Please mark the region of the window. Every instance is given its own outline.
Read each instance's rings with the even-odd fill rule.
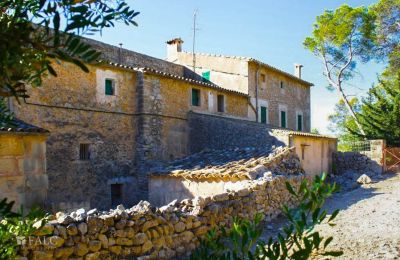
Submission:
[[[266,77],[265,74],[262,74],[260,75],[261,81],[262,82],[264,83],[266,81]]]
[[[110,79],[105,79],[105,95],[114,95],[115,93],[115,89],[114,89],[115,87],[114,80]]]
[[[280,127],[285,128],[287,127],[287,123],[286,119],[287,121],[286,115],[286,111],[282,110],[280,112]]]
[[[208,82],[206,81],[210,81],[210,71],[206,71],[202,73],[203,81]]]
[[[217,104],[218,112],[224,112],[225,106],[224,99],[224,95],[218,95],[217,98]]]
[[[266,124],[267,124],[267,107],[263,106],[261,106],[260,108],[261,112],[260,110],[261,114],[261,123]]]
[[[282,80],[280,83],[280,88],[283,89],[284,89],[284,84]]]
[[[82,160],[89,160],[90,158],[89,144],[85,143],[81,143],[80,146],[79,155],[79,159]]]
[[[122,204],[122,196],[123,198],[122,189],[123,185],[121,184],[111,184],[111,202],[112,206],[116,206]]]
[[[303,131],[303,118],[302,114],[297,114],[297,130],[299,131]]]
[[[192,106],[200,106],[200,90],[198,89],[192,89]]]

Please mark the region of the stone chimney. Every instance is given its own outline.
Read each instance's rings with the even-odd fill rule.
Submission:
[[[182,51],[183,40],[180,38],[174,38],[174,39],[167,41],[167,60],[172,62],[176,61],[178,57],[177,54]]]
[[[299,78],[301,79],[301,74],[303,65],[299,64],[294,64],[295,72],[294,70],[294,75]]]

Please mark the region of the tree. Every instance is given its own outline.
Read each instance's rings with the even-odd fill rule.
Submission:
[[[371,57],[371,53],[374,47],[374,16],[364,7],[353,8],[347,5],[343,5],[334,11],[326,11],[321,15],[317,17],[312,36],[306,38],[304,42],[304,46],[323,61],[324,69],[324,74],[328,81],[329,87],[337,90],[354,121],[360,134],[365,136],[365,132],[356,114],[351,105],[347,95],[345,93],[345,82],[352,78],[354,74],[357,60],[365,62]]]
[[[376,32],[376,53],[379,58],[384,59],[388,59],[390,66],[393,72],[397,72],[400,68],[400,0],[381,0],[376,4],[371,6],[370,10],[371,14],[375,16]]]
[[[53,68],[52,64],[61,60],[75,64],[83,70],[88,71],[84,63],[93,63],[99,58],[100,53],[81,40],[80,36],[101,32],[104,28],[113,27],[115,22],[123,22],[128,25],[136,25],[134,18],[139,14],[131,9],[124,0],[1,0],[0,6],[0,97],[10,97],[23,98],[27,97],[25,88],[27,85],[40,86],[42,81],[42,76],[48,72],[56,77],[57,73]]]
[[[357,128],[357,126],[354,121],[354,118],[350,114],[348,109],[343,100],[341,99],[335,106],[333,114],[329,115],[328,119],[330,123],[329,124],[328,129],[333,133],[338,136],[341,141],[353,141],[359,138],[358,136],[353,134]],[[349,100],[350,105],[355,112],[357,115],[360,110],[360,106],[358,98],[353,98]]]
[[[397,76],[388,75],[384,73],[382,78],[380,79],[379,84],[373,87],[369,90],[368,97],[363,99],[360,114],[361,121],[366,131],[366,136],[371,139],[385,139],[389,145],[400,145],[400,72],[398,72]]]

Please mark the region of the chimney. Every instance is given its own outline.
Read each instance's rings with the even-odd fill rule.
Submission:
[[[299,64],[294,64],[295,70],[294,75],[297,77],[301,79],[301,73],[303,65]]]
[[[182,47],[183,41],[181,38],[174,38],[174,39],[167,41],[167,60],[172,62],[176,61],[178,57],[177,54],[177,53],[182,51]]]

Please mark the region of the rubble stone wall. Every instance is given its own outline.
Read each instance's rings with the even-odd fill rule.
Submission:
[[[45,225],[33,238],[29,238],[27,244],[20,250],[20,255],[32,259],[66,259],[72,257],[85,257],[85,259],[106,259],[112,256],[120,257],[125,256],[144,257],[140,259],[169,259],[176,256],[188,254],[197,247],[202,236],[206,234],[209,229],[217,225],[229,226],[232,222],[234,216],[251,219],[258,213],[263,213],[267,221],[279,215],[283,204],[294,205],[295,201],[285,188],[285,181],[289,181],[293,185],[297,187],[302,179],[302,175],[290,177],[276,176],[267,180],[256,181],[249,187],[238,190],[204,198],[198,197],[181,201],[159,208],[153,208],[146,200],[127,210],[120,206],[108,212],[87,211],[74,212],[69,215],[59,214],[57,219]],[[48,241],[48,245],[41,245],[35,240]]]
[[[57,213],[54,219],[48,223],[32,237],[28,239],[26,244],[20,249],[20,255],[29,259],[67,259],[71,258],[102,259],[129,257],[137,257],[141,259],[170,259],[177,256],[189,255],[199,244],[202,237],[212,228],[216,226],[230,227],[234,217],[252,219],[257,213],[261,213],[266,221],[273,219],[280,213],[283,205],[295,206],[296,202],[293,196],[287,191],[285,183],[287,181],[295,187],[299,187],[304,174],[292,172],[290,168],[287,174],[276,174],[282,170],[279,165],[285,165],[286,161],[282,159],[280,164],[276,166],[277,171],[270,172],[248,182],[240,189],[211,196],[189,198],[181,201],[176,200],[167,205],[157,208],[145,200],[127,210],[121,205],[114,210],[100,212],[95,209],[86,212],[83,208],[69,214]]]
[[[369,174],[367,173],[376,174],[381,174],[383,170],[383,152],[385,148],[385,140],[370,140],[370,150],[361,152],[340,152],[334,153],[334,172],[337,174],[344,174],[348,172],[354,172],[364,174]]]

